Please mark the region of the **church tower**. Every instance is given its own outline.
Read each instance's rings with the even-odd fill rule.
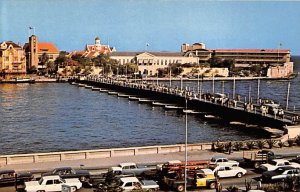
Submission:
[[[29,38],[29,64],[28,69],[32,69],[34,66],[37,71],[38,68],[38,61],[39,63],[38,56],[38,40],[37,36],[33,35],[30,37]]]
[[[99,45],[100,46],[101,45],[100,40],[99,36],[98,38],[97,36],[95,39],[95,45]]]

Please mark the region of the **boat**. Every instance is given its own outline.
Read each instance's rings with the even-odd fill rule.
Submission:
[[[123,94],[118,93],[118,97],[129,97],[129,95]]]
[[[143,98],[139,98],[139,102],[142,103],[152,103],[154,101],[147,99]]]
[[[83,86],[88,89],[92,89],[94,87],[87,85]]]
[[[75,82],[70,83],[73,85],[79,85]]]
[[[76,85],[80,86],[78,87],[85,87],[85,84],[80,83]]]
[[[18,78],[14,78],[9,81],[9,82],[14,83],[34,83],[35,81],[35,80],[25,77],[16,77]]]
[[[105,89],[101,89],[98,91],[103,92],[107,92],[109,91]]]
[[[167,109],[171,109],[169,110],[176,109],[183,109],[183,107],[181,107],[173,105],[165,105],[164,108]]]
[[[118,93],[113,91],[109,91],[108,94],[111,95],[118,95]]]
[[[183,109],[183,113],[194,114],[201,114],[201,112],[199,112],[192,110],[187,109]]]
[[[159,106],[163,106],[168,105],[168,104],[157,102],[152,102],[152,105]]]
[[[139,98],[134,96],[129,96],[129,98],[127,99],[132,100],[139,100]]]
[[[209,115],[204,115],[205,118],[210,119],[220,119],[220,117],[212,115],[211,115],[207,114]]]
[[[101,89],[97,87],[92,87],[92,91],[99,91]]]

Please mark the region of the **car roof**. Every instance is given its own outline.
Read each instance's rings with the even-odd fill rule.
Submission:
[[[139,182],[139,180],[135,177],[123,177],[125,178],[120,178],[121,181],[125,183],[128,182]]]
[[[0,174],[14,173],[16,172],[13,170],[0,170]]]
[[[290,162],[288,160],[284,159],[274,159],[271,161],[278,162],[280,163],[281,162]]]
[[[58,167],[60,168],[55,168],[55,170],[72,170],[72,167]]]
[[[126,166],[137,165],[135,163],[129,162],[127,163],[120,163],[119,165],[122,167]]]
[[[44,176],[41,178],[46,179],[60,179],[60,176],[56,175],[52,175],[50,176]]]
[[[214,158],[217,159],[229,159],[227,157],[221,156],[214,156],[210,159]]]
[[[213,174],[213,171],[210,169],[203,169],[199,170],[204,172],[202,173],[206,174],[204,175]]]

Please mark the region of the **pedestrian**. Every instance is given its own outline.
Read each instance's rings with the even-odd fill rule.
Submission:
[[[228,154],[230,155],[232,151],[232,144],[233,143],[229,142],[228,147]]]

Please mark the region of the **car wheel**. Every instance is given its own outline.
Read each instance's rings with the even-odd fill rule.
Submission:
[[[176,188],[178,192],[183,192],[184,190],[184,185],[180,184],[179,186],[178,184]]]
[[[261,164],[260,162],[255,162],[254,167],[255,169],[259,169],[259,168]]]
[[[80,179],[81,182],[83,182],[87,180],[85,176],[81,176]]]
[[[236,174],[237,179],[238,178],[241,178],[243,174],[240,172]]]
[[[211,182],[209,185],[210,190],[211,189],[215,189],[215,186],[216,188],[215,182]]]
[[[149,192],[153,192],[155,190],[151,189],[146,190]]]
[[[71,188],[71,192],[75,192],[77,189],[77,187],[76,186],[72,186]]]

